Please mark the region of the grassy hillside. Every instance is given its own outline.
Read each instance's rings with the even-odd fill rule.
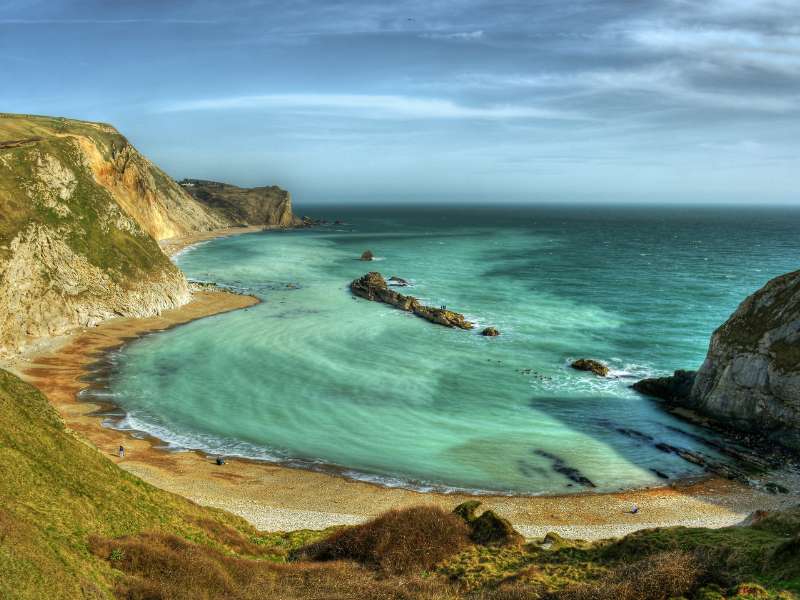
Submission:
[[[42,394],[14,376],[0,370],[0,598],[226,598],[455,599],[518,600],[534,598],[600,598],[632,600],[678,596],[705,600],[769,598],[793,598],[800,589],[800,510],[763,517],[754,526],[715,530],[676,528],[639,532],[617,541],[593,543],[567,542],[553,535],[536,543],[485,546],[468,541],[465,525],[453,517],[429,508],[392,513],[364,526],[335,531],[323,542],[324,532],[259,533],[242,520],[221,511],[206,509],[149,485],[127,473],[68,431]]]
[[[302,532],[292,536],[262,536],[241,519],[217,510],[202,508],[182,498],[155,488],[126,472],[69,432],[41,393],[7,372],[0,371],[0,578],[0,598],[51,598],[112,597],[111,591],[119,574],[110,562],[90,553],[90,535],[112,538],[145,532],[167,533],[228,554],[280,558],[295,544],[307,540]]]

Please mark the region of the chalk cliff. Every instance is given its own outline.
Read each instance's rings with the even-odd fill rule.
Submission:
[[[240,219],[197,200],[139,152],[114,128],[105,124],[49,117],[0,114],[0,355],[14,355],[36,339],[91,325],[114,316],[148,316],[183,304],[191,298],[186,278],[161,250],[157,240],[236,225]],[[276,202],[269,207],[245,205],[244,214],[260,216],[252,222],[284,226],[295,224],[288,193],[274,187]]]

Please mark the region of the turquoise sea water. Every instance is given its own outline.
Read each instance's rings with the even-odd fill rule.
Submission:
[[[530,493],[584,491],[557,467],[575,468],[603,490],[659,483],[653,468],[675,478],[698,473],[691,464],[655,448],[657,441],[713,454],[690,434],[695,431],[628,387],[635,379],[700,365],[712,330],[749,294],[775,275],[798,268],[800,212],[783,209],[569,208],[379,208],[319,209],[313,213],[346,223],[296,231],[260,233],[216,240],[190,249],[175,259],[191,278],[218,282],[261,297],[264,303],[249,309],[209,318],[134,341],[114,356],[109,392],[127,413],[123,426],[151,433],[175,446],[277,461],[313,468],[335,469],[347,476],[408,487]],[[351,298],[347,283],[371,269],[413,281],[414,287],[404,290],[430,304],[462,311],[479,326],[494,325],[503,333],[497,338],[437,326],[387,306]],[[609,362],[615,377],[603,379],[567,368],[571,358],[592,357]],[[367,247],[379,258],[371,264],[356,260]],[[652,441],[618,431],[621,427],[648,435]]]

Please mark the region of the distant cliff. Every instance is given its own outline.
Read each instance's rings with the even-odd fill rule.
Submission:
[[[34,339],[92,325],[113,316],[148,316],[187,302],[191,297],[185,277],[160,250],[157,240],[231,226],[240,222],[240,217],[197,200],[141,154],[110,125],[49,117],[0,114],[0,355],[15,354]],[[244,202],[240,211],[254,222],[283,226],[294,224],[288,193],[275,188],[273,203]]]
[[[767,435],[786,446],[800,448],[800,270],[775,278],[745,300],[724,324],[714,332],[705,361],[696,373],[678,371],[673,377],[641,381],[635,387],[639,390],[714,417],[735,428]]]
[[[184,179],[179,184],[198,201],[221,218],[237,225],[259,225],[277,227],[287,227],[298,226],[303,222],[292,213],[291,194],[277,186],[242,188],[229,184],[211,181],[194,179]]]

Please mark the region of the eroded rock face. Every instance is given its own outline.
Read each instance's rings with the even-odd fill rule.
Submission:
[[[251,188],[242,188],[230,184],[212,181],[195,179],[185,179],[180,182],[181,187],[204,206],[230,225],[262,225],[268,227],[296,227],[304,225],[304,221],[296,217],[293,213],[290,193],[277,186],[267,186]]]
[[[140,154],[114,128],[103,124],[44,117],[1,115],[0,120],[0,139],[14,142],[0,145],[0,340],[0,355],[15,355],[40,337],[65,333],[77,327],[88,327],[114,316],[150,316],[189,301],[190,289],[182,273],[162,252],[154,237],[170,236],[201,228],[215,228],[219,223],[176,184]]]
[[[690,408],[739,430],[766,435],[788,447],[800,448],[800,270],[775,278],[745,300],[724,324],[713,333],[705,360],[691,382],[686,371],[678,371],[673,377],[640,381],[636,386],[639,391],[663,398],[679,406]]]
[[[598,361],[593,359],[577,359],[570,365],[573,369],[592,372],[597,375],[603,377],[607,376],[609,372],[609,368],[605,365]]]
[[[689,405],[711,416],[722,418],[739,428],[768,431],[787,445],[800,448],[800,270],[773,279],[743,302],[733,314],[712,336],[707,357],[698,371],[689,399]]]
[[[420,317],[434,323],[449,327],[455,327],[468,330],[474,327],[473,323],[467,321],[462,314],[442,308],[435,308],[423,305],[414,296],[407,296],[390,289],[380,272],[371,272],[350,283],[351,291],[356,295],[368,300],[386,303],[406,312],[411,312]]]

